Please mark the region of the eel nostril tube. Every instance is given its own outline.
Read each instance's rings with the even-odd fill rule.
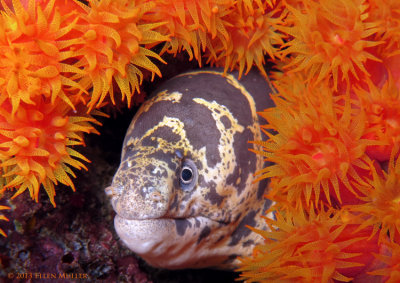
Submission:
[[[160,192],[156,191],[154,193],[153,191],[150,195],[150,199],[155,202],[158,202],[162,200],[162,196]]]
[[[105,188],[105,192],[107,196],[112,197],[118,195],[122,192],[122,187],[118,186],[119,187],[114,186],[110,185],[112,186],[109,186]]]
[[[113,188],[112,186],[109,186],[105,188],[105,191],[106,195],[112,197],[114,195]]]

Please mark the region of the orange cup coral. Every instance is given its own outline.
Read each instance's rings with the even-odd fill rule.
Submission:
[[[268,124],[263,127],[270,139],[265,142],[255,142],[262,146],[264,151],[256,152],[265,156],[267,160],[274,163],[259,172],[261,178],[272,178],[276,179],[270,193],[270,197],[277,195],[285,195],[290,203],[294,203],[296,208],[307,208],[311,198],[315,205],[319,203],[321,189],[324,193],[324,198],[329,206],[333,205],[330,198],[335,198],[336,205],[340,203],[358,203],[360,192],[354,189],[353,182],[363,184],[363,176],[368,174],[370,158],[365,154],[365,147],[373,142],[362,138],[364,131],[365,116],[360,113],[356,116],[354,111],[361,112],[353,108],[351,100],[345,95],[336,95],[326,83],[313,87],[303,87],[303,75],[288,75],[286,80],[282,79],[277,87],[279,95],[273,96],[276,107],[265,110],[260,115],[266,119]],[[276,135],[269,133],[270,129],[274,131]]]
[[[170,34],[172,38],[164,44],[161,54],[165,52],[176,54],[183,49],[188,53],[190,61],[193,57],[198,61],[200,66],[202,65],[201,55],[207,50],[213,54],[215,53],[210,40],[217,38],[223,41],[230,40],[226,28],[228,24],[225,19],[233,10],[235,3],[233,0],[199,0],[201,1],[185,0],[172,1],[166,0],[155,0],[156,4],[152,12],[146,17],[146,21],[151,22],[165,22],[165,24],[157,29],[163,34]]]
[[[40,97],[33,100],[33,105],[26,104],[20,105],[17,113],[12,116],[12,105],[7,101],[2,103],[0,110],[0,155],[1,167],[6,173],[2,176],[8,178],[8,182],[1,190],[17,188],[14,198],[28,189],[32,198],[37,201],[40,184],[44,187],[52,203],[55,207],[54,197],[55,193],[54,184],[61,183],[74,188],[72,181],[68,175],[74,175],[69,166],[80,169],[85,167],[78,159],[89,161],[70,146],[83,145],[82,132],[88,133],[97,132],[89,123],[96,123],[96,120],[89,116],[68,115],[70,111],[69,106],[59,98],[53,104]]]
[[[16,112],[21,102],[33,105],[33,100],[43,96],[54,102],[58,96],[73,108],[75,107],[65,93],[65,87],[80,87],[68,77],[67,73],[72,71],[79,72],[79,70],[60,62],[68,58],[60,42],[72,31],[74,24],[74,19],[69,13],[61,15],[59,9],[55,6],[55,1],[44,1],[38,2],[31,0],[24,3],[29,7],[24,7],[20,1],[14,0],[10,8],[2,1],[4,11],[0,17],[0,96],[9,98],[12,105],[12,115]]]
[[[291,36],[291,40],[283,45],[282,56],[294,55],[290,63],[284,67],[292,72],[304,70],[308,73],[308,80],[317,83],[328,77],[332,77],[334,82],[334,88],[337,89],[337,84],[343,80],[349,85],[351,80],[352,82],[369,78],[369,74],[365,67],[366,60],[382,61],[373,54],[372,48],[384,42],[372,38],[379,30],[379,22],[371,21],[368,15],[368,5],[365,0],[348,1],[344,0],[335,1],[327,0],[320,1],[298,1],[292,5],[286,5],[289,12],[286,22],[290,26],[280,29]]]
[[[114,91],[112,83],[114,79],[124,100],[125,96],[129,107],[132,94],[139,91],[139,86],[142,82],[143,76],[139,67],[145,68],[152,73],[161,76],[159,69],[148,57],[164,62],[159,55],[142,46],[146,44],[154,44],[167,40],[168,36],[159,33],[153,30],[162,24],[156,22],[145,24],[139,23],[140,19],[154,6],[150,2],[138,0],[134,1],[122,0],[113,1],[109,0],[95,1],[89,1],[89,7],[83,4],[79,4],[84,12],[79,14],[79,20],[74,28],[78,35],[68,40],[69,50],[68,57],[72,57],[76,62],[72,65],[79,71],[73,78],[85,89],[92,88],[90,100],[87,105],[89,110],[95,107],[100,107],[106,96],[110,93],[112,102],[114,102],[113,95]]]
[[[228,37],[217,37],[211,41],[213,48],[207,52],[208,61],[212,65],[220,66],[224,67],[225,71],[239,69],[239,77],[244,73],[248,73],[254,64],[256,65],[262,74],[267,77],[264,67],[265,62],[264,57],[267,53],[273,60],[278,53],[278,48],[284,43],[283,39],[284,35],[279,32],[279,28],[283,23],[284,16],[280,10],[276,8],[272,10],[273,4],[268,1],[237,1],[235,8],[230,14],[224,17]]]
[[[362,89],[355,89],[355,92],[360,100],[362,109],[365,111],[367,123],[367,128],[364,137],[368,139],[380,141],[381,145],[371,145],[366,148],[366,152],[370,157],[379,161],[388,161],[392,150],[395,145],[400,143],[400,92],[391,75],[381,88],[376,86],[371,83],[368,83],[368,90]]]
[[[389,236],[392,242],[400,239],[400,158],[394,159],[395,155],[398,154],[398,145],[396,146],[392,154],[388,167],[388,172],[383,171],[377,172],[376,167],[370,166],[373,174],[372,180],[370,180],[368,188],[364,188],[364,190],[368,189],[368,193],[361,199],[366,203],[351,206],[348,208],[352,211],[359,213],[359,217],[363,218],[363,222],[360,228],[367,227],[373,227],[373,235],[379,231],[379,239],[382,243]]]
[[[278,212],[275,213],[276,221],[266,219],[270,227],[271,232],[254,230],[265,238],[267,244],[258,246],[254,249],[252,258],[242,258],[241,277],[248,282],[329,282],[335,280],[348,282],[368,266],[374,258],[372,252],[378,252],[377,237],[367,240],[371,229],[367,229],[354,233],[357,226],[351,223],[346,223],[341,220],[341,212],[330,209],[326,211],[322,210],[315,213],[312,206],[307,215],[302,212],[284,215]]]
[[[4,206],[0,205],[0,210],[7,210],[11,208],[7,206]],[[0,214],[0,220],[3,220],[8,221],[8,218],[3,215]],[[6,233],[0,228],[0,235],[5,236],[3,237],[7,237]]]
[[[400,282],[400,245],[396,243],[388,242],[387,241],[386,245],[389,252],[386,254],[380,254],[374,253],[374,255],[379,261],[384,263],[385,267],[381,268],[368,272],[368,274],[382,277],[384,282],[389,283],[393,283]]]

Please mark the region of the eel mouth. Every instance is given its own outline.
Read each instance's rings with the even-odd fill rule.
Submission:
[[[230,225],[222,225],[214,221],[204,217],[175,218],[163,218],[140,220],[129,220],[116,215],[114,221],[114,225],[117,233],[122,241],[128,248],[141,257],[149,264],[155,267],[171,269],[194,268],[192,267],[200,268],[212,266],[218,267],[226,261],[232,253],[236,254],[231,247],[226,245],[230,229]]]
[[[143,220],[154,221],[160,220],[167,221],[179,221],[200,218],[206,218],[210,221],[217,223],[221,225],[226,225],[230,223],[228,221],[220,219],[215,219],[212,217],[200,214],[187,216],[185,215],[174,217],[167,214],[169,209],[167,205],[163,214],[142,214],[136,213],[126,214],[122,212],[118,207],[118,203],[120,200],[121,195],[121,191],[124,191],[119,187],[114,186],[110,186],[105,188],[105,192],[109,199],[114,211],[118,217],[118,218],[127,220],[138,221],[145,221]]]
[[[143,254],[147,254],[154,250],[154,249],[159,243],[168,238],[168,233],[175,227],[173,219],[141,219],[137,220],[131,219],[127,219],[122,217],[117,214],[114,219],[114,226],[118,235],[119,235],[121,239],[131,250],[140,255]]]
[[[159,223],[174,222],[174,223],[185,222],[196,223],[197,227],[200,220],[200,222],[206,222],[213,223],[219,226],[229,225],[231,223],[220,220],[216,220],[203,215],[192,216],[182,217],[171,217],[166,215],[161,217],[138,218],[128,218],[121,215],[116,212],[115,217],[115,219],[117,218],[119,222],[120,221],[126,221],[131,222],[137,224],[150,222],[154,223],[159,222]]]
[[[198,231],[205,227],[214,228],[226,226],[218,222],[205,217],[200,216],[184,218],[164,218],[142,219],[127,219],[122,217],[117,214],[114,219],[114,225],[117,233],[121,239],[131,250],[140,255],[147,254],[156,254],[160,253],[161,256],[166,245],[180,245],[182,241],[185,241],[192,238],[193,239],[198,237]]]

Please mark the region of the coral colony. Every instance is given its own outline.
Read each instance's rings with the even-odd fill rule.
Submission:
[[[269,137],[267,141],[253,141],[263,146],[259,153],[273,163],[256,174],[271,181],[268,197],[276,203],[271,209],[277,217],[266,220],[272,231],[253,231],[265,237],[265,244],[255,248],[251,258],[241,258],[240,277],[248,282],[324,282],[379,279],[384,282],[400,282],[400,160],[399,153],[400,131],[400,1],[394,0],[174,0],[91,0],[87,3],[71,0],[1,0],[0,33],[0,151],[1,193],[7,190],[15,192],[12,198],[28,193],[37,202],[40,188],[44,188],[53,206],[56,185],[62,183],[76,190],[71,179],[74,169],[81,169],[88,160],[76,151],[78,145],[84,145],[84,133],[97,133],[93,126],[102,107],[107,104],[115,105],[116,95],[129,106],[133,96],[139,92],[142,81],[161,74],[156,64],[163,62],[162,53],[185,52],[201,65],[223,66],[226,71],[237,68],[242,76],[255,65],[265,76],[264,65],[266,56],[276,64],[270,75],[277,92],[271,95],[276,106],[259,113],[266,121],[262,128]],[[6,220],[8,206],[0,206],[0,220]],[[151,49],[159,43],[162,49],[159,55]]]

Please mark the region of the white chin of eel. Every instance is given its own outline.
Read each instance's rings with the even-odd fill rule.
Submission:
[[[258,149],[251,141],[266,139],[260,130],[258,112],[273,106],[270,97],[271,89],[267,81],[254,70],[239,80],[236,73],[224,75],[221,69],[203,69],[179,75],[164,83],[141,107],[131,122],[124,140],[120,165],[111,184],[106,190],[116,214],[114,222],[116,231],[126,246],[154,267],[173,269],[211,267],[225,269],[238,268],[239,258],[251,255],[254,246],[263,243],[263,237],[247,228],[268,229],[262,217],[272,202],[263,198],[268,188],[268,180],[255,182],[254,172],[266,167],[262,157],[251,152],[249,148]]]

